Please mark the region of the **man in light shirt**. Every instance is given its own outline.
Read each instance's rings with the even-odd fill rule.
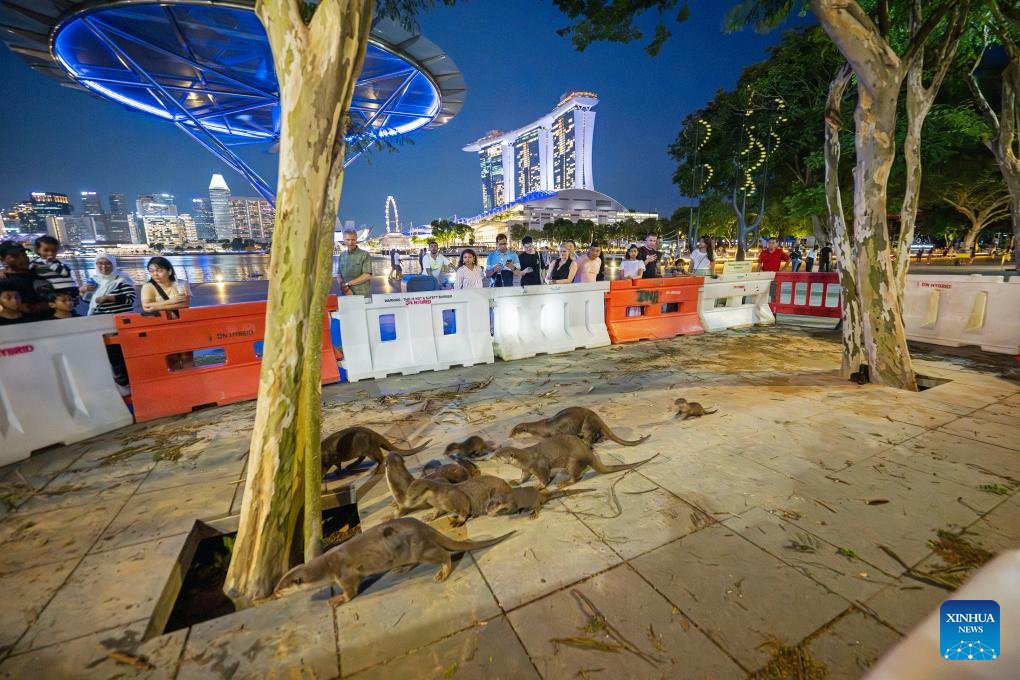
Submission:
[[[519,258],[516,252],[508,249],[508,242],[506,234],[499,234],[496,239],[497,250],[489,254],[486,261],[485,276],[492,278],[492,287],[513,287],[514,271],[521,269]]]
[[[436,279],[439,287],[442,288],[444,283],[443,278],[444,271],[449,268],[450,262],[444,255],[440,253],[438,245],[435,240],[428,241],[428,251],[423,256],[421,261],[423,274],[429,275]]]

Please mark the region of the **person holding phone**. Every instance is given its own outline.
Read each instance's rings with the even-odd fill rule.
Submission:
[[[499,234],[496,239],[497,249],[488,256],[486,263],[485,276],[491,279],[491,287],[512,287],[514,280],[514,272],[521,269],[520,261],[517,253],[508,248],[508,240],[506,234]]]
[[[521,286],[527,286],[542,285],[543,281],[542,272],[544,268],[541,255],[536,249],[533,240],[532,236],[525,236],[522,240],[524,252],[519,255],[519,259],[522,269]]]
[[[659,261],[662,255],[657,249],[658,243],[658,236],[654,234],[648,234],[644,244],[639,248],[638,259],[645,263],[645,270],[641,278],[660,278]]]

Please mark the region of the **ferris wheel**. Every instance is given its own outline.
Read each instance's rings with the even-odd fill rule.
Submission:
[[[386,200],[385,207],[385,216],[386,232],[391,233],[390,210],[392,205],[393,219],[393,225],[399,232],[399,216],[396,202],[393,196],[389,195]]]

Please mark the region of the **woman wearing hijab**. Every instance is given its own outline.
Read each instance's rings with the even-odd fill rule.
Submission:
[[[111,314],[120,314],[132,312],[136,298],[135,284],[131,277],[117,268],[115,256],[104,253],[96,256],[94,273],[86,285],[81,288],[82,298],[89,303],[88,315]],[[125,360],[120,345],[105,345],[115,382],[124,394],[128,394],[129,380]]]
[[[131,277],[118,269],[114,256],[103,253],[96,256],[94,274],[86,285],[81,288],[83,299],[89,302],[88,315],[130,313],[133,309],[136,298],[135,285]]]

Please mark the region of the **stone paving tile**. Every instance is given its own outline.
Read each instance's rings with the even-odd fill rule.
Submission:
[[[845,550],[850,550],[865,561],[891,574],[899,573],[899,566],[879,546],[885,544],[909,564],[915,564],[930,552],[926,541],[934,536],[936,530],[969,525],[1001,500],[982,491],[933,477],[894,463],[879,460],[855,466],[826,477],[806,482],[798,488],[797,498],[792,498],[781,507],[799,514],[789,521]]]
[[[918,454],[922,462],[927,459],[933,459],[980,471],[984,469],[996,475],[1020,479],[1020,459],[1015,452],[997,445],[985,443],[939,430],[936,430],[904,443],[902,447],[904,451]]]
[[[1020,421],[1009,424],[982,419],[975,414],[943,426],[940,430],[986,443],[1008,448],[1014,451],[1020,451]]]
[[[627,565],[621,565],[569,588],[555,593],[511,612],[508,616],[539,672],[547,679],[583,677],[586,669],[595,677],[618,678],[744,678],[741,668]],[[645,658],[620,650],[614,652],[574,646],[555,642],[567,638],[584,638],[611,645],[620,644],[593,623],[593,614],[574,592],[584,596],[626,640],[644,654]]]
[[[40,565],[53,563],[82,556],[86,553],[125,503],[126,498],[117,498],[82,507],[75,507],[24,515],[20,513],[6,517],[0,524],[0,574]]]
[[[226,478],[239,479],[245,470],[248,445],[246,441],[242,444],[238,442],[203,442],[196,446],[189,455],[183,457],[179,460],[160,460],[139,488],[137,493],[142,493],[200,483],[215,479]]]
[[[814,660],[826,664],[827,676],[830,680],[855,680],[863,676],[884,652],[899,642],[902,636],[871,617],[857,610],[853,610],[811,641],[806,650]]]
[[[904,578],[896,585],[890,586],[871,598],[865,603],[881,620],[894,628],[897,632],[906,635],[932,612],[938,609],[945,600],[952,596],[950,592],[909,578]]]
[[[123,627],[96,633],[8,658],[0,666],[0,680],[23,680],[30,677],[59,678],[81,678],[91,680],[127,680],[131,678],[144,678],[148,680],[169,680],[175,677],[180,656],[184,645],[187,629],[141,642],[148,621],[142,620]],[[117,661],[109,656],[112,651],[137,657],[151,665],[153,669],[142,669]]]
[[[973,415],[985,421],[995,422],[1016,427],[1020,422],[1020,403],[1012,404],[1002,401],[987,406],[974,413]]]
[[[773,638],[787,644],[795,644],[846,609],[846,601],[741,537],[727,528],[715,525],[653,551],[629,562],[636,570],[746,669],[756,669],[768,660],[769,653],[760,646]]]
[[[414,650],[500,614],[500,610],[481,573],[471,558],[466,556],[454,562],[454,571],[446,581],[437,583],[433,580],[439,569],[438,565],[421,565],[406,574],[388,573],[357,596],[352,602],[340,605],[336,611],[342,671],[351,674]]]
[[[150,617],[176,567],[176,560],[187,537],[183,535],[87,556],[39,616],[36,622],[18,643],[15,652],[21,652],[68,640],[103,629],[126,625],[141,618]]]
[[[778,515],[756,508],[740,516],[722,519],[723,524],[756,545],[842,597],[851,603],[857,600],[866,600],[893,582],[891,578],[855,557],[840,555],[834,546],[784,520]]]
[[[79,561],[77,558],[32,568],[0,576],[0,592],[6,593],[4,605],[0,610],[0,659],[4,656],[9,649],[33,622],[38,614],[52,597]]]
[[[92,552],[99,552],[191,531],[196,521],[220,519],[228,514],[237,484],[232,484],[228,478],[176,488],[135,494],[126,504],[98,541]]]
[[[55,477],[19,508],[19,513],[30,513],[92,504],[98,501],[130,496],[145,478],[148,471],[138,472],[132,468],[124,469],[111,467],[88,470],[65,472]]]
[[[1020,456],[1011,455],[1005,450],[1000,449],[1006,456],[997,456],[990,462],[1000,469],[994,470],[972,461],[967,461],[965,455],[958,461],[937,458],[906,446],[899,446],[877,455],[872,461],[882,460],[896,463],[930,475],[935,478],[953,482],[977,489],[991,485],[1008,489],[1020,488]],[[1012,462],[1009,458],[1017,459]]]
[[[563,498],[562,505],[588,527],[621,557],[628,559],[700,529],[714,520],[667,491],[651,483],[647,479],[632,472],[593,476],[578,483],[570,488],[588,488],[593,492]],[[610,492],[614,490],[619,506],[614,506]]]
[[[84,454],[87,449],[87,443],[81,443],[70,446],[52,449],[35,454],[27,459],[13,464],[0,467],[0,482],[21,483],[27,482],[30,488],[36,489],[41,488],[53,478],[74,464],[76,460]]]
[[[300,593],[196,625],[191,628],[180,664],[178,680],[231,678],[235,680],[247,678],[335,678],[339,671],[332,610],[325,598],[312,600],[309,593]]]
[[[345,677],[363,680],[422,679],[453,680],[536,680],[540,678],[505,617],[499,616],[420,649],[415,653],[403,656]],[[342,669],[346,674],[347,670],[342,663]]]
[[[984,517],[971,527],[985,528],[998,534],[1011,542],[1013,548],[1020,547],[1020,495],[1014,494],[1011,498],[994,508]]]
[[[773,505],[789,497],[796,483],[792,478],[753,462],[739,455],[717,452],[702,454],[696,451],[684,451],[671,458],[663,456],[640,467],[637,473],[671,492],[695,507],[711,515],[740,514],[754,507]]]
[[[619,563],[621,559],[577,519],[570,515],[547,513],[532,521],[523,518],[487,517],[470,520],[470,538],[501,535],[509,530],[516,530],[515,534],[505,541],[477,553],[473,557],[503,610],[507,611]],[[545,507],[549,508],[560,501],[553,501]]]
[[[971,411],[981,408],[1011,395],[1014,391],[1000,388],[985,386],[966,385],[958,382],[951,382],[923,391],[920,395],[927,401],[932,402],[932,408],[943,408],[947,405],[956,406]]]

